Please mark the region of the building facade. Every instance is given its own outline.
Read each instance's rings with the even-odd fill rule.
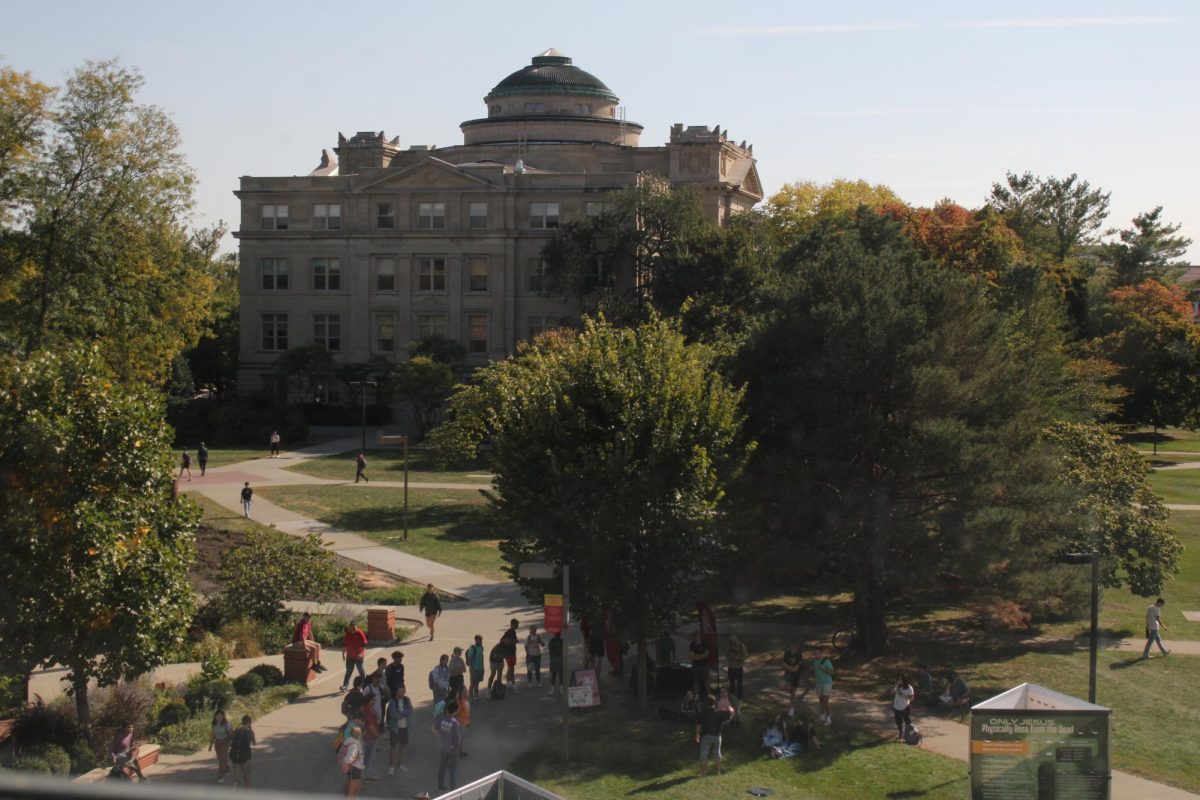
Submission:
[[[241,218],[239,227],[241,312],[239,387],[246,393],[274,386],[272,362],[288,348],[316,343],[330,350],[341,363],[405,359],[409,342],[433,333],[462,342],[472,364],[511,355],[519,341],[576,317],[571,305],[542,294],[541,247],[561,224],[579,215],[601,213],[608,193],[636,185],[649,172],[697,188],[706,216],[719,223],[763,199],[752,147],[734,142],[718,127],[673,125],[666,146],[641,147],[642,126],[626,120],[617,98],[605,84],[553,49],[498,83],[484,99],[487,115],[461,123],[464,144],[444,148],[422,145],[404,146],[380,132],[361,132],[348,139],[339,134],[337,149],[323,152],[319,167],[302,177],[242,177],[240,182]]]

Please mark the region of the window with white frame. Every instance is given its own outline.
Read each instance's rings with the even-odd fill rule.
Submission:
[[[488,222],[488,206],[487,202],[471,202],[469,205],[469,212],[468,219],[470,229],[483,229],[487,228]]]
[[[333,258],[316,258],[312,260],[313,280],[313,289],[317,291],[340,291],[340,260]]]
[[[340,204],[314,204],[313,209],[313,230],[335,230],[340,229],[341,217],[340,208]]]
[[[376,314],[374,319],[375,329],[375,350],[379,352],[392,353],[395,349],[395,316],[391,314]]]
[[[261,206],[261,225],[263,230],[288,230],[288,220],[289,208],[287,204],[270,204]]]
[[[418,229],[444,229],[446,224],[445,213],[445,202],[423,202],[418,204],[418,212],[417,225]]]
[[[531,292],[543,292],[545,284],[545,260],[540,258],[530,259],[529,265],[528,282],[528,287]]]
[[[313,314],[313,343],[331,352],[340,350],[340,314]]]
[[[418,340],[433,336],[445,337],[447,329],[447,320],[445,314],[417,314],[415,318],[415,328]]]
[[[394,229],[396,217],[395,210],[395,204],[390,202],[376,203],[375,228],[381,230],[390,229]]]
[[[532,339],[538,335],[546,331],[562,327],[558,317],[542,315],[528,316],[528,338]]]
[[[286,313],[263,313],[261,317],[261,349],[267,351],[283,351],[288,349],[288,318]]]
[[[488,314],[468,314],[466,318],[467,336],[467,349],[469,353],[488,353]]]
[[[441,257],[419,257],[417,261],[418,273],[417,290],[421,292],[446,292],[446,278],[445,259]]]
[[[488,262],[485,257],[473,256],[467,259],[467,290],[470,292],[487,292],[489,275]]]
[[[377,291],[395,291],[395,281],[396,267],[394,258],[379,258],[376,263],[375,287]]]
[[[288,260],[284,258],[262,258],[260,264],[260,273],[261,281],[260,285],[263,290],[287,290],[289,286]]]
[[[559,225],[559,204],[547,202],[531,202],[530,207],[530,227],[534,229],[557,229]]]

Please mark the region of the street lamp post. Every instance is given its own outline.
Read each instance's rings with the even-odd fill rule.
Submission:
[[[1098,633],[1099,583],[1100,576],[1099,572],[1100,556],[1098,552],[1091,553],[1070,553],[1060,556],[1058,560],[1063,563],[1070,564],[1091,564],[1091,606],[1089,682],[1088,702],[1096,703]]]
[[[360,388],[362,399],[361,432],[362,450],[365,453],[367,446],[365,426],[366,426],[366,387],[377,387],[377,381],[351,381],[349,385]]]

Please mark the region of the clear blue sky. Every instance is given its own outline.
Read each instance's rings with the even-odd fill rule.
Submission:
[[[1064,176],[1073,172],[1112,193],[1110,225],[1124,227],[1134,214],[1161,204],[1167,220],[1183,223],[1185,234],[1200,240],[1200,163],[1196,151],[1200,63],[1197,28],[1200,7],[1187,2],[1040,2],[976,3],[626,2],[540,4],[371,2],[68,2],[7,3],[0,52],[7,64],[55,84],[83,60],[117,57],[145,75],[144,99],[168,110],[184,132],[186,154],[200,177],[196,221],[234,220],[238,176],[304,174],[316,165],[322,147],[334,147],[338,131],[381,130],[410,144],[460,144],[459,122],[485,114],[482,98],[492,86],[544,48],[557,47],[609,85],[627,108],[628,118],[644,125],[643,144],[664,143],[672,123],[722,125],[733,139],[751,141],[768,194],[789,180],[851,178],[889,185],[912,204],[931,204],[943,196],[976,207],[1007,170]],[[1200,263],[1200,245],[1189,256]]]

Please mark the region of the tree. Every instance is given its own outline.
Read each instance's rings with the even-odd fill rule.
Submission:
[[[1176,261],[1185,255],[1192,242],[1191,238],[1176,235],[1181,228],[1179,224],[1168,224],[1161,220],[1162,206],[1157,206],[1151,211],[1137,215],[1132,221],[1132,227],[1121,231],[1109,230],[1109,234],[1119,234],[1119,242],[1107,244],[1103,250],[1112,270],[1111,286],[1116,287],[1138,285],[1151,278],[1168,285],[1174,283],[1186,269],[1186,262]]]
[[[455,384],[454,375],[450,367],[427,356],[418,355],[392,367],[388,378],[391,390],[411,404],[418,429],[418,437],[423,440],[434,424],[438,412],[450,394]]]
[[[918,208],[911,212],[905,224],[905,231],[917,246],[920,254],[941,264],[996,282],[999,276],[1024,260],[1024,252],[1020,238],[1008,226],[1000,215],[988,207],[975,212],[949,201],[943,201],[931,208]]]
[[[739,393],[715,373],[708,348],[687,344],[675,325],[657,318],[632,329],[619,329],[602,319],[586,319],[582,333],[562,330],[541,335],[511,359],[482,368],[471,385],[460,388],[450,402],[451,418],[430,437],[444,456],[471,457],[486,437],[497,489],[488,498],[505,541],[500,546],[511,565],[530,560],[570,564],[573,606],[610,610],[625,634],[637,642],[639,665],[645,664],[646,642],[659,634],[671,615],[693,600],[698,582],[715,571],[728,536],[720,511],[726,483],[739,472],[749,448],[740,438]],[[521,581],[528,596],[539,599],[544,585]],[[639,667],[639,697],[645,701],[645,669]]]
[[[180,152],[179,130],[163,111],[134,101],[143,79],[115,62],[89,62],[75,72],[52,101],[48,90],[9,70],[0,73],[0,204],[0,319],[0,347],[23,356],[81,341],[96,342],[120,381],[166,380],[173,357],[196,342],[208,318],[214,282],[213,261],[223,229],[189,231],[185,224],[192,199],[193,177]]]
[[[319,534],[295,536],[271,529],[253,531],[222,556],[220,567],[221,594],[218,601],[225,613],[233,619],[248,618],[270,621],[280,620],[285,614],[283,600],[288,599],[328,600],[341,596],[353,596],[357,590],[354,571],[337,566],[335,554],[325,548]]]
[[[786,562],[789,546],[827,555],[822,568],[842,576],[853,590],[855,622],[861,644],[873,655],[888,649],[886,602],[914,573],[929,574],[943,565],[981,565],[1031,530],[1030,520],[1047,508],[1055,461],[1039,433],[1064,412],[1070,397],[1065,376],[1069,362],[1055,328],[1036,318],[1004,314],[995,307],[984,281],[920,259],[894,222],[861,208],[854,220],[830,221],[792,244],[780,281],[770,288],[769,311],[736,362],[734,381],[748,383],[746,404],[750,434],[761,443],[747,477],[775,563]]]
[[[1109,293],[1109,307],[1101,322],[1102,336],[1093,344],[1098,353],[1119,367],[1114,383],[1123,390],[1118,420],[1131,425],[1151,425],[1155,428],[1190,423],[1200,402],[1200,333],[1192,321],[1191,308],[1182,289],[1177,286],[1166,286],[1155,280],[1147,280],[1139,285],[1118,288]]]
[[[1092,187],[1073,173],[1066,178],[1040,178],[1029,172],[1019,175],[1009,172],[1004,183],[994,183],[988,204],[1001,213],[1010,228],[1019,235],[1030,252],[1041,252],[1054,264],[1063,264],[1083,246],[1094,244],[1108,212],[1110,193]]]
[[[194,553],[194,531],[198,514],[192,503],[172,501],[171,431],[162,421],[161,399],[149,391],[123,388],[94,347],[59,354],[39,353],[24,361],[8,359],[0,373],[0,637],[0,660],[23,674],[37,664],[60,664],[67,669],[80,721],[88,723],[87,690],[90,679],[104,685],[139,675],[162,664],[177,647],[191,619],[194,601],[187,575]]]
[[[409,357],[423,356],[454,369],[459,367],[466,357],[466,348],[459,342],[441,335],[433,334],[414,341],[409,345]]]
[[[209,327],[193,348],[185,353],[198,388],[209,390],[218,397],[224,398],[232,395],[236,391],[240,329],[238,277],[238,260],[236,255],[228,254],[215,261],[215,283]]]
[[[827,184],[805,181],[786,184],[767,200],[765,214],[783,235],[792,236],[810,231],[822,221],[853,216],[861,206],[900,219],[907,214],[907,205],[888,187],[880,184],[872,185],[862,180],[854,181],[839,179]]]
[[[1046,438],[1062,449],[1060,480],[1072,490],[1074,500],[1067,510],[1068,517],[1081,522],[1058,543],[1061,552],[1100,553],[1102,561],[1104,586],[1119,587],[1124,583],[1138,596],[1149,597],[1160,593],[1166,581],[1178,572],[1183,547],[1168,521],[1169,511],[1145,479],[1148,469],[1144,458],[1130,447],[1120,444],[1099,425],[1062,422],[1050,428]]]
[[[314,343],[291,348],[277,358],[273,366],[275,373],[286,381],[289,397],[300,403],[309,402],[316,396],[320,387],[329,385],[337,377],[338,366],[331,353],[322,345]]]

